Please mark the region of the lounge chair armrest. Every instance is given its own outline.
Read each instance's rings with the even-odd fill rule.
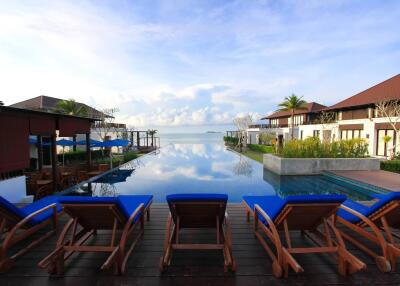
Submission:
[[[376,226],[370,219],[359,212],[346,206],[342,205],[341,204],[339,208],[359,218],[360,219],[366,224],[372,228],[374,228],[374,227],[378,229]]]
[[[123,234],[121,235],[126,235],[129,230],[130,227],[134,221],[135,217],[141,212],[143,217],[145,208],[143,203],[141,203],[135,210],[131,215],[128,220],[124,227]]]
[[[263,209],[257,204],[255,204],[254,209],[254,216],[258,215],[258,214],[260,215],[267,221],[268,225],[274,225],[273,221],[271,219]]]
[[[346,206],[342,205],[339,208],[361,219],[363,223],[370,227],[376,236],[376,238],[384,251],[386,251],[387,250],[383,247],[386,243],[385,237],[383,235],[380,230],[373,221],[372,221],[367,217],[360,213]],[[337,220],[338,216],[336,214],[335,216],[335,220]],[[340,219],[343,220],[345,219]]]
[[[57,204],[53,203],[28,215],[14,226],[10,231],[6,237],[2,246],[7,247],[9,243],[10,244],[17,230],[21,228],[35,217],[44,212],[48,210],[53,209],[53,216],[56,221],[57,219],[57,214],[58,216],[57,208]]]

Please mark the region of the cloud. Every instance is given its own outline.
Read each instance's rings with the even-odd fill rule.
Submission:
[[[251,113],[256,119],[274,109],[284,96],[294,93],[304,96],[306,100],[332,104],[398,73],[400,36],[397,28],[400,5],[398,1],[303,1],[262,1],[250,2],[245,0],[229,1],[163,1],[149,5],[147,1],[126,2],[102,1],[59,1],[41,0],[34,3],[15,0],[2,3],[0,14],[0,88],[1,100],[9,104],[43,94],[63,98],[74,98],[98,108],[118,107],[121,111],[117,119],[144,128],[155,126],[184,126],[219,125],[230,124],[236,115]]]

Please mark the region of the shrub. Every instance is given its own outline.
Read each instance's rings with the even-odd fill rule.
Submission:
[[[269,145],[273,145],[273,143],[276,137],[274,134],[270,133],[261,133],[259,136],[259,142],[260,144]]]
[[[230,143],[236,145],[238,144],[239,140],[239,138],[235,137],[228,136],[224,136],[224,138],[223,138],[225,143]]]
[[[65,162],[67,163],[79,161],[85,161],[86,159],[86,150],[76,150],[78,151],[73,151],[65,152],[64,155]],[[94,160],[102,158],[104,154],[104,156],[108,156],[109,154],[107,150],[104,150],[104,153],[103,152],[102,150],[91,150],[91,158]],[[63,154],[61,153],[59,154],[58,155],[58,160],[62,162]]]
[[[249,149],[257,152],[264,153],[272,153],[274,152],[274,148],[272,146],[268,146],[256,144],[249,144],[247,145]]]
[[[137,152],[133,151],[129,151],[131,152],[127,152],[123,154],[123,162],[125,163],[137,158],[139,156]]]
[[[381,162],[381,169],[387,171],[396,172],[400,173],[400,159],[396,160],[392,160],[384,161]]]
[[[279,155],[286,158],[362,158],[368,156],[368,146],[367,142],[363,139],[355,138],[356,139],[344,140],[336,141],[332,143],[327,143],[321,142],[319,138],[314,137],[310,137],[303,140],[291,140],[286,143],[278,152]]]

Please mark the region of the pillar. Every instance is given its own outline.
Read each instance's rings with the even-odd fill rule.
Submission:
[[[54,192],[57,192],[58,180],[59,179],[58,176],[57,164],[58,158],[57,159],[56,140],[56,135],[52,135],[51,138],[51,154],[52,170],[53,184],[53,188]]]
[[[87,166],[87,170],[90,171],[91,167],[91,160],[90,143],[90,133],[86,133],[86,152]]]
[[[38,170],[41,171],[43,166],[43,153],[42,140],[42,136],[38,135],[40,136],[37,136],[37,142],[38,158]]]

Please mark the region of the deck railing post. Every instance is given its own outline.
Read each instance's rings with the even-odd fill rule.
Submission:
[[[56,141],[56,136],[54,133],[51,137],[51,154],[52,170],[53,184],[53,188],[54,192],[57,192],[58,180],[57,162],[58,160],[57,156]]]

